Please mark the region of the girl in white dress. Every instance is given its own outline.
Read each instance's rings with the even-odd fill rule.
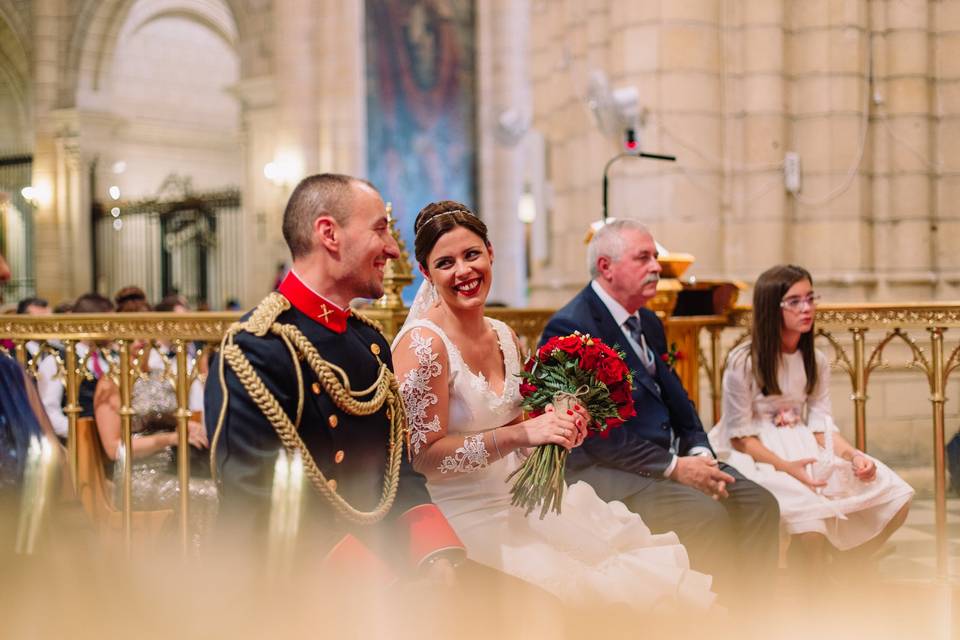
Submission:
[[[577,606],[626,605],[639,610],[702,609],[711,606],[710,577],[690,570],[686,552],[674,533],[655,535],[620,502],[606,503],[584,482],[567,488],[560,515],[551,514],[541,521],[536,511],[527,518],[522,509],[512,507],[507,476],[521,464],[524,448],[552,442],[568,448],[579,445],[585,436],[588,416],[581,410],[562,415],[552,412],[523,421],[521,414],[518,372],[521,367],[517,338],[504,323],[484,317],[484,304],[491,285],[493,253],[484,223],[460,203],[445,201],[426,206],[416,218],[415,256],[426,279],[404,325],[394,341],[394,364],[407,411],[414,468],[426,476],[431,496],[461,538],[471,559],[526,580]]]
[[[883,463],[854,448],[839,434],[832,418],[829,391],[829,364],[825,355],[813,347],[816,299],[810,274],[801,267],[789,265],[770,268],[758,278],[754,291],[751,342],[738,346],[730,355],[723,380],[722,420],[709,434],[717,454],[747,477],[771,491],[780,503],[782,531],[797,541],[811,571],[817,571],[826,560],[830,546],[841,551],[857,549],[855,556],[869,557],[905,520],[914,490]]]

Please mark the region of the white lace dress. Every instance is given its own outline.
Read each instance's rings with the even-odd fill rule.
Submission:
[[[749,355],[749,345],[742,345],[732,352],[724,377],[722,420],[710,431],[709,438],[718,456],[733,466],[745,476],[769,490],[777,498],[781,512],[781,528],[788,535],[811,532],[821,533],[839,550],[854,548],[876,536],[911,497],[915,491],[880,460],[872,458],[877,467],[876,479],[862,483],[853,473],[851,464],[832,454],[832,449],[820,448],[814,433],[825,433],[827,442],[832,444],[832,433],[839,431],[832,418],[829,391],[829,364],[825,355],[816,351],[818,384],[811,396],[806,394],[806,376],[801,351],[783,355],[777,372],[781,395],[763,396],[752,374]],[[771,451],[784,460],[811,458],[818,460],[809,471],[817,478],[829,483],[817,493],[813,491],[794,477],[733,448],[729,439],[755,435]]]
[[[577,606],[624,604],[639,610],[682,608],[708,608],[713,601],[710,577],[690,570],[687,554],[674,533],[653,535],[638,515],[629,511],[621,502],[604,503],[587,483],[579,482],[567,488],[560,516],[552,513],[540,521],[537,510],[527,518],[521,509],[512,507],[507,477],[522,461],[515,452],[500,459],[485,443],[483,433],[513,421],[520,412],[519,378],[520,360],[511,330],[500,321],[488,319],[498,337],[507,376],[501,396],[493,391],[482,376],[470,372],[455,345],[436,324],[422,318],[403,329],[411,334],[409,348],[416,353],[417,368],[398,374],[411,428],[411,446],[416,456],[434,433],[463,436],[462,444],[442,459],[434,473],[427,473],[430,494],[463,541],[472,560],[524,579]],[[449,389],[448,416],[436,415],[436,383],[445,379]],[[448,362],[441,362],[432,344],[437,337],[445,344]]]

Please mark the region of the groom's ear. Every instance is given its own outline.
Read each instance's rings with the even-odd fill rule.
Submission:
[[[331,252],[339,252],[340,236],[340,225],[330,216],[323,215],[316,218],[313,225],[313,233],[316,246],[322,246]]]

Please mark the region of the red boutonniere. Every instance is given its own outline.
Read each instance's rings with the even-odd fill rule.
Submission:
[[[661,359],[671,368],[675,368],[677,362],[687,359],[683,351],[679,350],[675,342],[670,344],[668,351],[661,355]]]

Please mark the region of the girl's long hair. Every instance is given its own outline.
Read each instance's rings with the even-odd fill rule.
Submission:
[[[751,352],[752,373],[764,396],[781,394],[777,376],[782,347],[783,310],[780,305],[786,292],[799,281],[806,280],[813,283],[810,273],[802,267],[794,265],[778,265],[767,270],[760,275],[754,287]],[[810,331],[801,334],[799,348],[802,354],[806,376],[806,393],[811,394],[816,387],[818,380],[813,340],[816,329],[812,325]]]

